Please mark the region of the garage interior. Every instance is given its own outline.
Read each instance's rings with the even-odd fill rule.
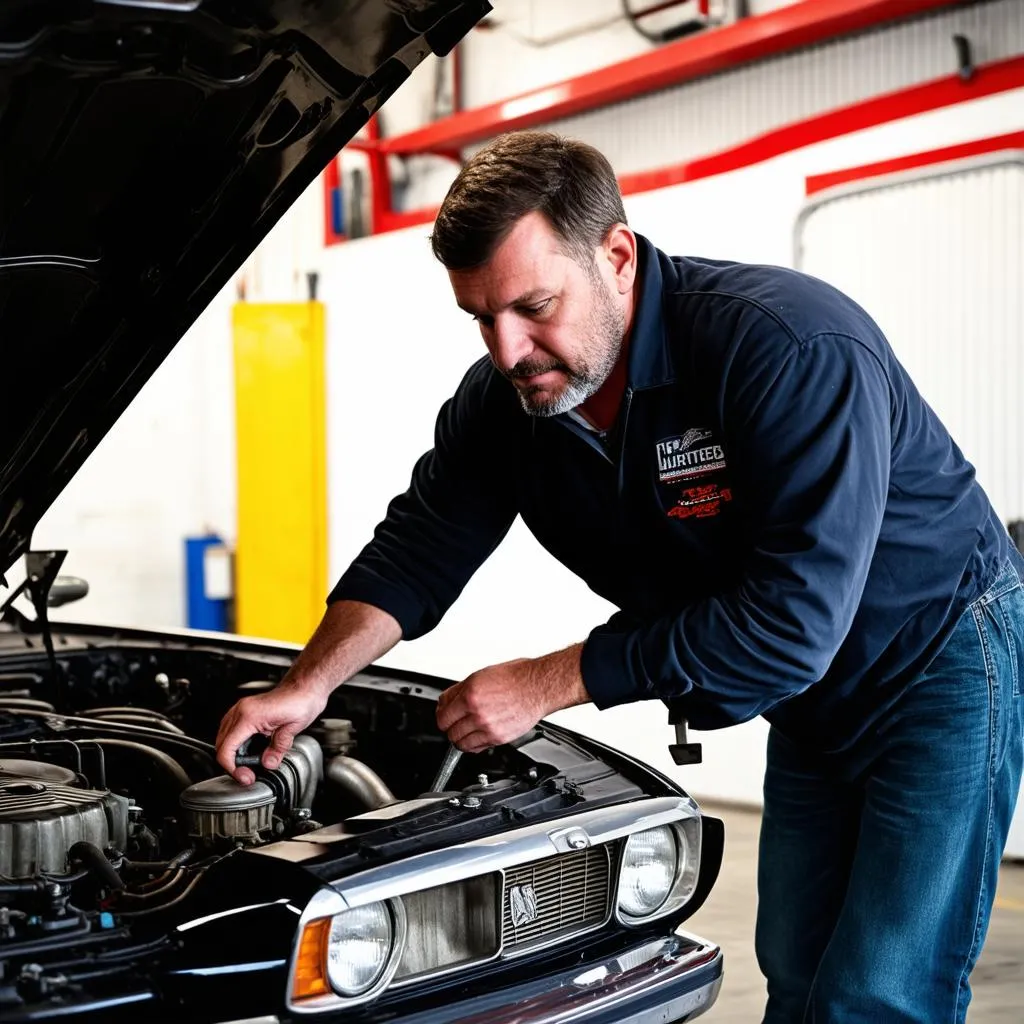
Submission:
[[[1024,93],[1024,2],[1009,0],[493,0],[493,11],[445,58],[430,57],[298,200],[185,336],[38,525],[32,546],[68,550],[65,570],[90,582],[89,595],[51,618],[151,628],[199,628],[303,644],[319,620],[327,592],[370,537],[389,499],[406,488],[410,467],[431,444],[435,413],[482,351],[476,324],[453,304],[448,280],[426,241],[438,206],[462,162],[502,131],[540,127],[593,144],[608,157],[619,177],[631,226],[667,252],[797,268],[838,286],[871,312],[925,396],[960,445],[1018,547],[1024,541]],[[679,768],[668,754],[671,733],[662,704],[650,701],[600,713],[591,705],[556,713],[553,720],[640,758],[672,778],[727,824],[723,873],[708,903],[687,926],[724,946],[727,976],[709,1021],[754,1021],[763,1010],[764,984],[753,955],[757,836],[767,725],[762,720],[691,736],[703,745],[703,763]],[[544,552],[519,521],[436,631],[387,655],[381,664],[459,680],[484,664],[543,654],[579,640],[614,610]],[[1021,1020],[1024,1006],[1024,801],[1018,801],[986,945],[973,979],[972,1022]]]

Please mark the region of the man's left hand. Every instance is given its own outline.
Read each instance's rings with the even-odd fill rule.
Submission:
[[[463,751],[473,753],[511,741],[525,734],[542,718],[556,710],[588,702],[590,698],[583,683],[580,666],[581,643],[562,651],[534,659],[520,659],[489,667],[476,672],[443,692],[438,701],[437,724],[453,743]]]

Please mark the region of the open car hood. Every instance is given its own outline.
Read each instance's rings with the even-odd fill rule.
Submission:
[[[429,52],[446,53],[491,7],[483,0],[7,0],[0,7],[0,343],[5,391],[0,420],[0,573],[27,549],[35,524],[178,340],[295,199]]]

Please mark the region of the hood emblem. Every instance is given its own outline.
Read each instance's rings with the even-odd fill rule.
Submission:
[[[513,885],[509,891],[509,905],[513,926],[517,928],[536,920],[538,916],[537,899],[533,885]]]

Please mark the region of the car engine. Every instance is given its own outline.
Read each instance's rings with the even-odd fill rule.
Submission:
[[[274,681],[236,681],[215,705],[203,705],[210,688],[129,663],[137,678],[124,686],[124,665],[110,657],[90,660],[77,688],[85,695],[120,696],[124,704],[79,702],[76,710],[38,699],[12,677],[0,678],[0,952],[61,934],[69,936],[155,919],[181,905],[209,868],[240,851],[294,838],[329,824],[352,822],[352,832],[372,827],[367,814],[402,802],[366,758],[354,756],[364,748],[375,765],[383,765],[411,806],[459,804],[458,790],[423,801],[445,746],[433,723],[433,701],[409,699],[409,687],[382,694],[350,687],[339,710],[355,718],[323,717],[297,738],[275,770],[262,768],[256,736],[239,754],[258,776],[252,785],[242,786],[218,767],[213,744],[197,737],[213,735],[227,698],[262,692]],[[471,786],[498,796],[517,773],[514,752],[493,753],[487,769]],[[528,788],[537,772],[517,766]],[[465,807],[478,806],[481,800],[470,795]]]
[[[48,934],[82,932],[95,924],[97,911],[103,923],[155,914],[181,902],[208,867],[238,851],[319,828],[314,809],[336,816],[376,809],[397,799],[372,768],[351,756],[355,744],[352,722],[325,718],[315,725],[316,735],[302,734],[272,772],[258,765],[259,754],[249,755],[258,777],[250,787],[239,784],[216,766],[212,745],[191,737],[167,713],[133,706],[96,708],[65,716],[45,702],[0,694],[0,943],[36,940]]]

